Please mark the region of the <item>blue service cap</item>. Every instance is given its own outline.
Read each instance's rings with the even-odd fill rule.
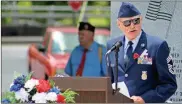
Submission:
[[[132,4],[127,2],[122,2],[121,6],[118,13],[118,18],[123,18],[136,16],[141,14],[137,8]]]

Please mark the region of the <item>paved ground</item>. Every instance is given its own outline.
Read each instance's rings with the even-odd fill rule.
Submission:
[[[1,55],[2,59],[2,75],[1,73],[2,77],[1,76],[2,80],[2,84],[1,82],[2,86],[2,92],[4,92],[4,91],[9,89],[9,85],[10,85],[13,79],[13,75],[15,71],[21,73],[25,74],[29,73],[26,71],[28,70],[27,67],[27,54],[28,44],[3,44],[2,47],[2,57]]]
[[[17,43],[15,44],[20,43],[22,44],[23,43],[28,43],[41,42],[43,38],[40,36],[10,36],[8,37],[1,37],[1,40],[2,44],[10,44]]]

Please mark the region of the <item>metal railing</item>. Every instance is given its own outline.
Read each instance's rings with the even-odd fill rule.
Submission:
[[[75,20],[80,16],[80,9],[78,12],[74,12],[70,6],[56,6],[54,5],[50,6],[34,5],[30,7],[25,7],[21,6],[21,7],[15,4],[9,5],[10,4],[6,5],[2,5],[1,10],[1,17],[4,18],[11,17],[13,21],[12,24],[16,25],[19,23],[19,19],[26,19],[27,21],[31,21],[37,19],[46,19],[46,24],[43,25],[50,25],[55,23],[56,19],[58,19],[71,18]],[[84,15],[84,20],[86,20],[91,17],[104,18],[110,18],[110,6],[87,6]],[[21,11],[24,11],[24,13],[19,12]],[[27,12],[27,13],[25,12],[26,10]]]

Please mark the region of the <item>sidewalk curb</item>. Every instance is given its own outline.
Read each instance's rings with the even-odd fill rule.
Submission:
[[[12,37],[6,37],[8,36],[4,37],[2,35],[1,39],[1,43],[4,44],[9,44],[16,43],[14,44],[18,43],[16,44],[21,43],[41,43],[43,39],[43,37],[39,36],[12,36],[14,37],[10,36]]]

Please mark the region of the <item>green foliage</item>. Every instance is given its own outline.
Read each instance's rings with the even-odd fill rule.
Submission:
[[[60,23],[65,25],[69,25],[73,24],[73,19],[69,18],[65,18],[65,19],[60,20]]]
[[[2,21],[2,25],[5,24],[10,24],[12,22],[12,18],[10,17],[6,17],[8,18],[2,18],[1,23]]]
[[[17,5],[20,6],[32,6],[32,2],[27,0],[28,1],[18,1]]]
[[[49,80],[49,82],[51,86],[51,88],[55,86],[55,82],[53,80]]]
[[[22,74],[15,71],[14,74],[14,79],[13,80],[22,75]]]
[[[32,1],[32,4],[35,5],[68,5],[67,1]]]
[[[68,1],[33,1],[29,0],[25,1],[24,0],[20,0],[15,2],[18,4],[16,4],[19,8],[24,7],[30,7],[34,5],[38,5],[51,6],[51,5],[68,6]],[[104,27],[108,28],[110,25],[110,18],[101,18],[96,16],[94,17],[88,17],[88,21],[93,23],[95,25],[100,27]],[[77,22],[79,22],[78,20],[79,16],[75,17],[70,16],[69,18],[59,18],[55,19],[56,21],[55,25],[56,24],[64,26],[69,25],[76,26]],[[110,1],[88,1],[88,6],[97,6],[103,8],[101,7],[108,6],[106,7],[110,6]],[[16,11],[19,12],[21,14],[41,13],[47,13],[50,11],[42,11],[24,10],[22,10],[24,9]],[[106,11],[102,11],[98,8],[94,8],[93,10],[89,11],[90,12],[94,14],[106,14],[110,15],[110,12]],[[35,18],[31,20],[41,24],[45,24],[47,23],[47,19],[45,18]],[[4,25],[12,23],[14,18],[10,17],[5,17],[7,18],[2,19],[2,24]],[[20,18],[18,19],[19,23],[26,23],[25,21],[30,19],[32,18]],[[56,13],[61,14],[71,12],[73,11],[53,11]],[[5,6],[6,5],[11,5],[12,3],[13,2],[4,1],[1,3]],[[13,12],[11,11],[6,10],[2,12],[4,12],[8,13],[9,12]],[[80,11],[76,13],[79,14],[80,12]],[[87,14],[86,12],[85,14]]]
[[[13,92],[5,92],[3,97],[1,98],[6,99],[7,99],[12,103],[16,103],[17,101],[15,97],[15,93]]]
[[[109,27],[110,25],[110,20],[106,18],[89,18],[88,21],[93,24],[95,25],[93,26],[100,27]]]
[[[32,2],[30,1],[20,1],[17,3],[18,7],[31,7],[32,6]],[[24,14],[28,13],[32,13],[34,11],[30,10],[29,11],[27,10],[19,10],[19,13]]]
[[[64,95],[66,99],[65,99],[67,103],[75,103],[75,96],[78,95],[79,95],[79,94],[75,92],[70,90],[71,89],[67,89],[66,92],[65,90],[63,94],[62,92],[63,97]]]
[[[31,72],[26,76],[25,81],[26,82],[31,79],[33,72]]]
[[[105,6],[110,6],[110,1],[90,1],[89,0],[88,5],[92,5]]]

